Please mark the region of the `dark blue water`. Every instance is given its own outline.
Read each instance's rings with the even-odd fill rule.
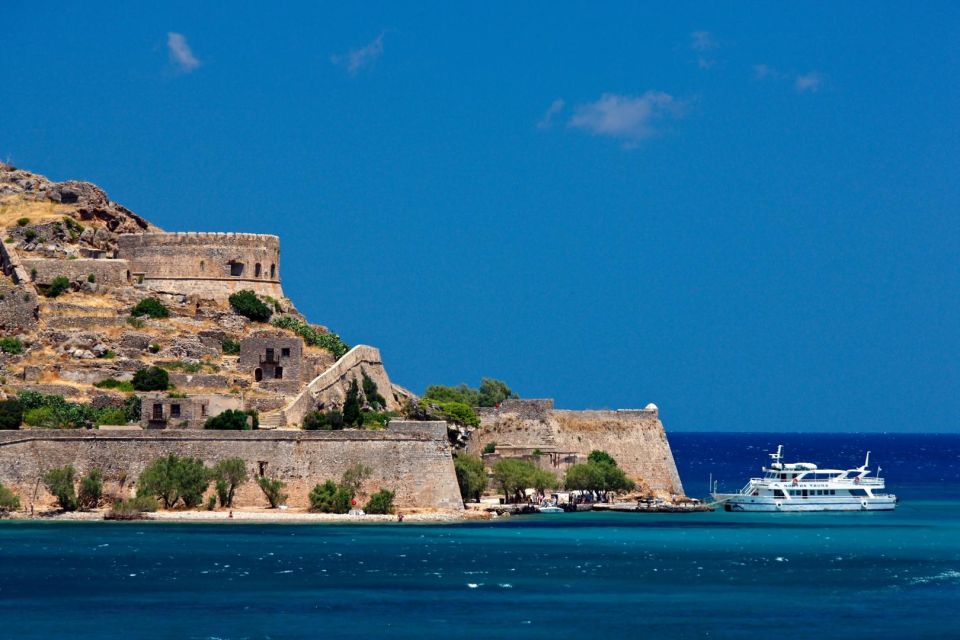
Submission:
[[[826,465],[858,465],[867,446],[903,502],[893,513],[805,514],[733,514],[722,512],[677,515],[577,514],[515,518],[504,522],[447,526],[403,525],[373,526],[120,523],[0,523],[0,638],[295,638],[388,636],[410,638],[605,637],[751,638],[775,634],[801,638],[960,638],[955,609],[960,601],[960,436],[796,436],[675,434],[670,438],[689,493],[705,493],[709,471],[737,487],[761,464],[770,445],[787,444],[787,454]]]

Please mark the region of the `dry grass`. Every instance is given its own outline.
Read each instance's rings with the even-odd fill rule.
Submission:
[[[40,202],[28,200],[20,196],[8,196],[0,201],[0,227],[15,227],[18,219],[25,217],[29,219],[31,224],[62,220],[63,216],[70,212],[71,208],[63,206],[53,202],[45,201]]]

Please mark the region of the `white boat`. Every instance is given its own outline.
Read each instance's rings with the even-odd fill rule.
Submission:
[[[555,502],[546,501],[537,507],[537,511],[540,513],[550,514],[559,513],[564,513],[564,510],[558,506]]]
[[[885,480],[879,477],[879,467],[876,477],[869,477],[869,450],[862,466],[852,469],[820,469],[814,464],[805,462],[783,463],[783,445],[779,445],[776,453],[769,454],[772,460],[770,467],[763,467],[764,477],[752,478],[738,493],[718,493],[714,486],[711,495],[716,502],[723,505],[726,511],[793,512],[802,511],[846,511],[893,510],[898,502],[896,496],[885,492]]]

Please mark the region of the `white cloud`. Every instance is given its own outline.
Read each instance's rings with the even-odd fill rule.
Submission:
[[[566,103],[562,98],[558,98],[553,101],[544,114],[543,118],[537,123],[537,127],[541,129],[546,129],[552,126],[554,117],[560,113],[564,108]]]
[[[331,57],[331,62],[336,65],[340,66],[344,66],[350,75],[355,75],[360,69],[372,65],[382,54],[384,50],[383,42],[384,32],[382,32],[373,41],[363,47],[351,50],[345,54],[336,54]]]
[[[584,130],[594,135],[622,139],[627,147],[634,147],[638,142],[658,134],[657,124],[665,119],[682,117],[686,107],[685,103],[664,92],[648,91],[639,96],[629,96],[605,93],[595,102],[577,106],[567,126]]]
[[[170,60],[181,71],[185,73],[190,73],[200,65],[200,61],[195,56],[184,35],[176,32],[168,32],[167,37],[167,43]]]
[[[753,67],[755,79],[759,80],[770,79],[780,79],[785,76],[775,68],[765,64],[755,64]]]
[[[823,76],[818,72],[812,71],[805,74],[800,75],[796,77],[794,85],[797,91],[801,93],[808,92],[814,92],[818,91],[822,84],[823,80]]]
[[[700,68],[705,70],[711,68],[716,64],[716,60],[708,52],[717,49],[720,45],[710,32],[704,31],[695,31],[690,34],[690,47],[693,51],[698,52],[697,63]]]

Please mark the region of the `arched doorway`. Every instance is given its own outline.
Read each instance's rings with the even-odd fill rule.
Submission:
[[[258,367],[258,368],[255,369],[255,381],[258,381],[256,382],[262,381],[263,377],[263,373],[262,369]]]

